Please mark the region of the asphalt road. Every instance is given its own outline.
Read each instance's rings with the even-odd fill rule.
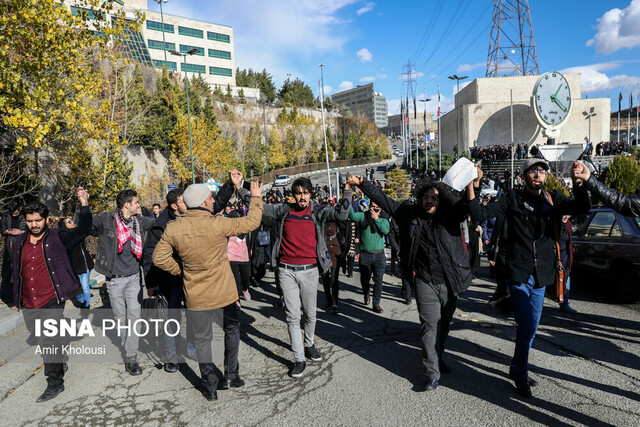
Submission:
[[[14,361],[0,366],[0,410],[3,425],[117,425],[124,424],[147,425],[415,425],[453,426],[522,425],[640,425],[640,323],[637,306],[597,302],[597,291],[576,289],[572,304],[580,312],[575,315],[563,314],[553,302],[545,302],[541,324],[530,358],[531,376],[540,382],[530,400],[520,398],[506,375],[514,345],[515,323],[487,303],[495,285],[480,277],[459,300],[445,354],[454,371],[442,377],[440,387],[432,392],[419,391],[424,380],[419,343],[419,327],[415,304],[404,306],[399,297],[399,279],[385,274],[381,316],[363,305],[357,272],[351,280],[341,275],[340,314],[336,316],[324,310],[324,295],[319,284],[316,346],[323,354],[322,362],[310,362],[302,379],[292,379],[286,375],[292,359],[283,309],[275,308],[276,298],[272,275],[268,274],[261,288],[251,290],[253,299],[242,303],[240,369],[246,384],[243,388],[219,392],[220,400],[208,403],[194,387],[198,380],[196,363],[188,359],[179,373],[167,374],[151,359],[140,360],[145,371],[138,377],[129,376],[121,363],[71,364],[65,378],[66,390],[54,400],[39,404],[33,403],[46,386],[39,359],[25,341],[24,325],[0,338],[1,355]],[[94,306],[101,305],[94,291]]]

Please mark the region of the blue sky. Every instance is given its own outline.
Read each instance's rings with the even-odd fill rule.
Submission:
[[[407,90],[402,78],[403,68],[409,60],[415,65],[415,88],[420,99],[425,89],[430,100],[426,110],[435,113],[437,106],[437,90],[440,83],[442,110],[447,111],[452,108],[455,85],[446,77],[454,73],[468,75],[470,79],[484,77],[489,43],[494,0],[367,1],[355,0],[169,0],[164,6],[164,12],[232,26],[234,30],[236,67],[266,70],[272,74],[278,86],[288,77],[303,79],[317,94],[320,75],[318,63],[324,63],[324,82],[326,95],[360,84],[374,82],[376,87],[388,100],[390,114],[399,113],[400,98]],[[640,91],[640,0],[532,0],[530,6],[540,71],[582,72],[582,95],[612,97],[612,109],[616,112],[618,87],[623,87],[623,109],[628,105],[628,93]],[[149,0],[149,9],[159,10],[155,1]],[[423,111],[424,103],[419,103],[418,110]]]

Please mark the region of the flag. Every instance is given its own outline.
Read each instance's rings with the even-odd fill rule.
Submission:
[[[623,98],[623,97],[620,91],[619,93],[619,113],[621,110],[621,102]]]
[[[405,100],[401,99],[401,121],[404,122],[404,101]]]
[[[440,96],[439,85],[438,87],[438,102],[437,117],[439,118],[441,113],[440,102]]]
[[[417,119],[417,108],[415,95],[413,99],[414,109],[414,119]]]
[[[630,110],[633,106],[633,97],[631,91],[629,95],[630,97]]]

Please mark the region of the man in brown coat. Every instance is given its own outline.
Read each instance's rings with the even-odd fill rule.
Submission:
[[[217,399],[217,390],[243,386],[244,382],[238,374],[239,324],[236,302],[238,297],[235,281],[227,256],[227,237],[251,232],[260,225],[263,209],[261,194],[262,186],[252,181],[250,192],[251,197],[250,206],[247,216],[239,218],[226,218],[220,214],[212,216],[213,198],[208,187],[203,184],[192,184],[183,192],[183,200],[188,209],[185,215],[167,224],[166,228],[153,253],[153,264],[173,275],[183,275],[188,326],[192,332],[197,352],[204,390],[203,394],[210,402]],[[211,352],[212,330],[212,323],[217,313],[217,309],[222,309],[225,340],[224,364],[225,376],[221,384],[216,374]],[[175,251],[183,264],[181,265],[172,257]]]

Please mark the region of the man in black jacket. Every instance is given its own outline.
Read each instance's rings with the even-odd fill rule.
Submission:
[[[473,220],[481,221],[498,216],[505,216],[508,229],[506,231],[507,241],[502,243],[505,249],[505,272],[511,296],[515,320],[518,324],[514,356],[512,360],[509,375],[515,383],[518,393],[524,397],[531,397],[530,385],[535,383],[528,375],[528,355],[538,327],[544,300],[545,287],[554,284],[557,261],[555,247],[555,235],[553,222],[563,214],[575,215],[586,212],[590,209],[590,202],[585,187],[576,182],[574,176],[574,191],[575,199],[568,198],[557,190],[550,193],[543,191],[549,170],[549,164],[542,159],[532,158],[524,161],[522,178],[526,186],[520,190],[510,190],[497,202],[483,207],[476,201],[474,186],[478,185],[483,172],[478,168],[478,178],[467,185],[468,206]]]
[[[624,195],[600,182],[591,174],[587,166],[580,162],[575,162],[572,168],[572,175],[577,179],[583,180],[588,190],[594,194],[607,206],[626,216],[631,216],[640,217],[640,196],[634,195]]]
[[[417,185],[415,191],[416,202],[411,201],[399,202],[390,198],[379,189],[361,176],[352,176],[346,182],[351,185],[357,185],[368,197],[396,220],[400,230],[400,242],[401,266],[403,278],[412,284],[418,309],[421,326],[421,342],[424,366],[427,378],[425,385],[425,390],[434,390],[439,386],[440,373],[451,373],[451,367],[445,363],[442,357],[452,318],[456,308],[457,297],[468,288],[471,282],[471,275],[468,255],[464,247],[460,230],[460,223],[468,213],[466,203],[455,196],[447,186],[442,183],[426,178]]]

